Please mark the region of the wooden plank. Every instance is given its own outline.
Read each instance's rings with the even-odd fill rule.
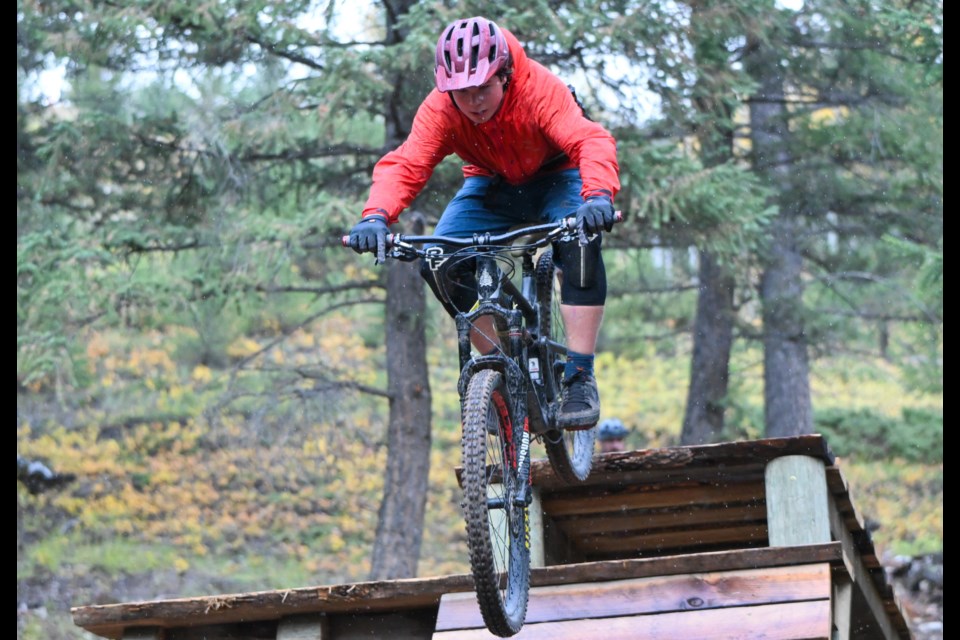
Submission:
[[[588,556],[595,553],[606,554],[615,551],[621,551],[626,555],[634,557],[653,553],[662,554],[674,549],[692,549],[700,546],[713,547],[720,545],[731,544],[737,547],[767,545],[767,530],[765,524],[748,524],[734,526],[707,528],[684,528],[673,531],[658,531],[647,534],[610,535],[586,536],[578,539],[577,545]]]
[[[574,515],[603,514],[615,509],[648,509],[669,507],[680,510],[689,505],[702,506],[706,505],[731,506],[746,504],[760,504],[766,499],[763,481],[739,484],[719,485],[691,484],[687,486],[635,485],[615,491],[605,490],[558,497],[546,493],[542,495],[544,511],[555,518]]]
[[[719,443],[715,444],[642,450],[595,457],[593,470],[584,484],[591,485],[604,480],[608,473],[622,474],[637,471],[652,472],[668,470],[723,468],[724,474],[735,472],[737,467],[754,464],[764,464],[778,457],[789,455],[806,455],[821,459],[827,464],[833,465],[834,457],[822,436],[818,434],[799,436]],[[536,460],[532,466],[533,482],[545,490],[560,489],[568,485],[554,473],[547,460]]]
[[[74,624],[104,638],[120,639],[125,627],[180,627],[255,620],[276,620],[290,615],[322,612],[339,613],[398,611],[412,609],[436,611],[442,594],[473,591],[473,579],[468,573],[448,576],[350,584],[166,600],[75,607],[71,610]],[[531,582],[533,586],[614,580],[631,578],[827,562],[833,565],[842,561],[842,550],[839,543],[790,548],[764,548],[639,559],[595,562],[531,569]]]
[[[552,495],[560,495],[574,493],[584,488],[610,487],[650,483],[667,485],[694,482],[710,484],[736,483],[762,481],[766,463],[751,462],[730,467],[722,465],[715,467],[672,469],[612,470],[603,471],[594,466],[588,479],[584,482],[573,485],[558,486],[548,485],[540,488]],[[630,456],[632,452],[604,454],[606,456]]]
[[[517,640],[582,640],[586,638],[601,638],[605,640],[670,640],[685,639],[710,640],[828,640],[830,636],[830,600],[816,600],[747,607],[739,607],[635,616],[527,624],[513,637]],[[433,640],[488,640],[497,638],[484,629],[442,631],[433,635]]]
[[[435,610],[443,593],[473,590],[473,579],[468,573],[436,577],[378,581],[256,592],[78,607],[71,608],[74,624],[102,637],[120,639],[124,628],[130,627],[206,625],[261,620],[276,620],[289,615],[322,612],[328,613],[393,611],[424,608]]]
[[[670,529],[680,527],[694,527],[708,524],[747,523],[766,522],[766,509],[763,503],[729,506],[716,505],[702,506],[688,506],[680,511],[668,508],[652,510],[639,509],[625,510],[619,509],[609,514],[603,513],[586,516],[570,516],[554,519],[570,537],[578,537],[596,533],[648,532],[658,529]]]
[[[538,586],[596,582],[622,579],[683,574],[818,563],[826,562],[834,565],[842,562],[842,550],[839,543],[786,548],[763,548],[690,554],[638,559],[600,561],[531,570],[531,586]]]
[[[793,546],[799,544],[816,544],[830,541],[830,517],[828,512],[826,474],[824,463],[821,459],[800,455],[791,455],[777,458],[768,463],[766,473],[766,500],[769,546]]]
[[[758,605],[772,603],[822,599],[829,600],[831,596],[831,567],[825,564],[819,564],[645,578],[595,583],[531,588],[525,624],[591,618],[605,618],[631,615]],[[436,627],[438,631],[479,628],[484,625],[474,594],[451,594],[441,599]]]

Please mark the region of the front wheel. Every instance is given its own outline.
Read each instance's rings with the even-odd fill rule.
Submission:
[[[463,459],[463,503],[471,568],[481,614],[489,631],[497,636],[506,637],[516,634],[523,625],[528,603],[530,560],[528,506],[518,495],[526,495],[518,469],[518,452],[529,450],[529,434],[524,427],[513,423],[502,373],[490,369],[479,371],[470,378],[465,397],[463,415],[462,451]]]
[[[544,444],[551,466],[560,478],[570,484],[582,482],[588,477],[591,471],[596,432],[595,428],[577,431],[549,430],[544,435]],[[538,260],[536,271],[537,291],[539,311],[539,332],[543,343],[555,342],[566,343],[559,307],[559,302],[552,251],[545,251]],[[561,381],[563,376],[563,363],[559,354],[548,348],[542,361],[549,363],[543,375],[548,400],[555,407],[559,406]]]

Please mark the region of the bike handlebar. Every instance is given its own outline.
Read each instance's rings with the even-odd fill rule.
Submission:
[[[521,237],[529,235],[546,234],[546,238],[539,241],[545,244],[555,236],[567,232],[572,232],[577,230],[576,216],[572,216],[555,222],[524,227],[496,235],[488,233],[476,234],[470,238],[429,235],[420,236],[400,234],[388,234],[386,238],[386,248],[389,249],[401,243],[414,244],[436,243],[459,247],[482,246],[507,244]],[[614,215],[615,223],[623,222],[624,214],[620,211],[616,211]],[[349,247],[349,235],[341,236],[341,246]]]

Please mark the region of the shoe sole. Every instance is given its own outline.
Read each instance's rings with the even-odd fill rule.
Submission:
[[[566,420],[560,419],[557,420],[557,426],[561,429],[569,431],[580,431],[592,429],[598,424],[600,418],[589,418],[582,421],[571,419]]]

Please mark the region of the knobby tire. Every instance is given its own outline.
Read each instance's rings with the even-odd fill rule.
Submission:
[[[515,454],[524,442],[524,426],[513,423],[503,376],[499,371],[488,369],[475,372],[468,385],[463,406],[462,461],[463,503],[471,568],[479,607],[487,629],[496,636],[507,637],[516,634],[523,625],[528,604],[530,558],[528,509],[526,504],[514,504],[520,481],[517,475],[517,458]]]
[[[557,430],[544,434],[544,444],[551,466],[560,478],[569,484],[581,483],[590,475],[596,432],[595,428],[575,431]],[[559,314],[559,302],[555,293],[555,267],[551,251],[542,252],[537,262],[536,276],[539,317],[539,331],[541,337],[563,343],[565,339]],[[563,359],[558,355],[544,362],[544,384],[548,386],[547,395],[550,400],[559,402],[563,372]]]

